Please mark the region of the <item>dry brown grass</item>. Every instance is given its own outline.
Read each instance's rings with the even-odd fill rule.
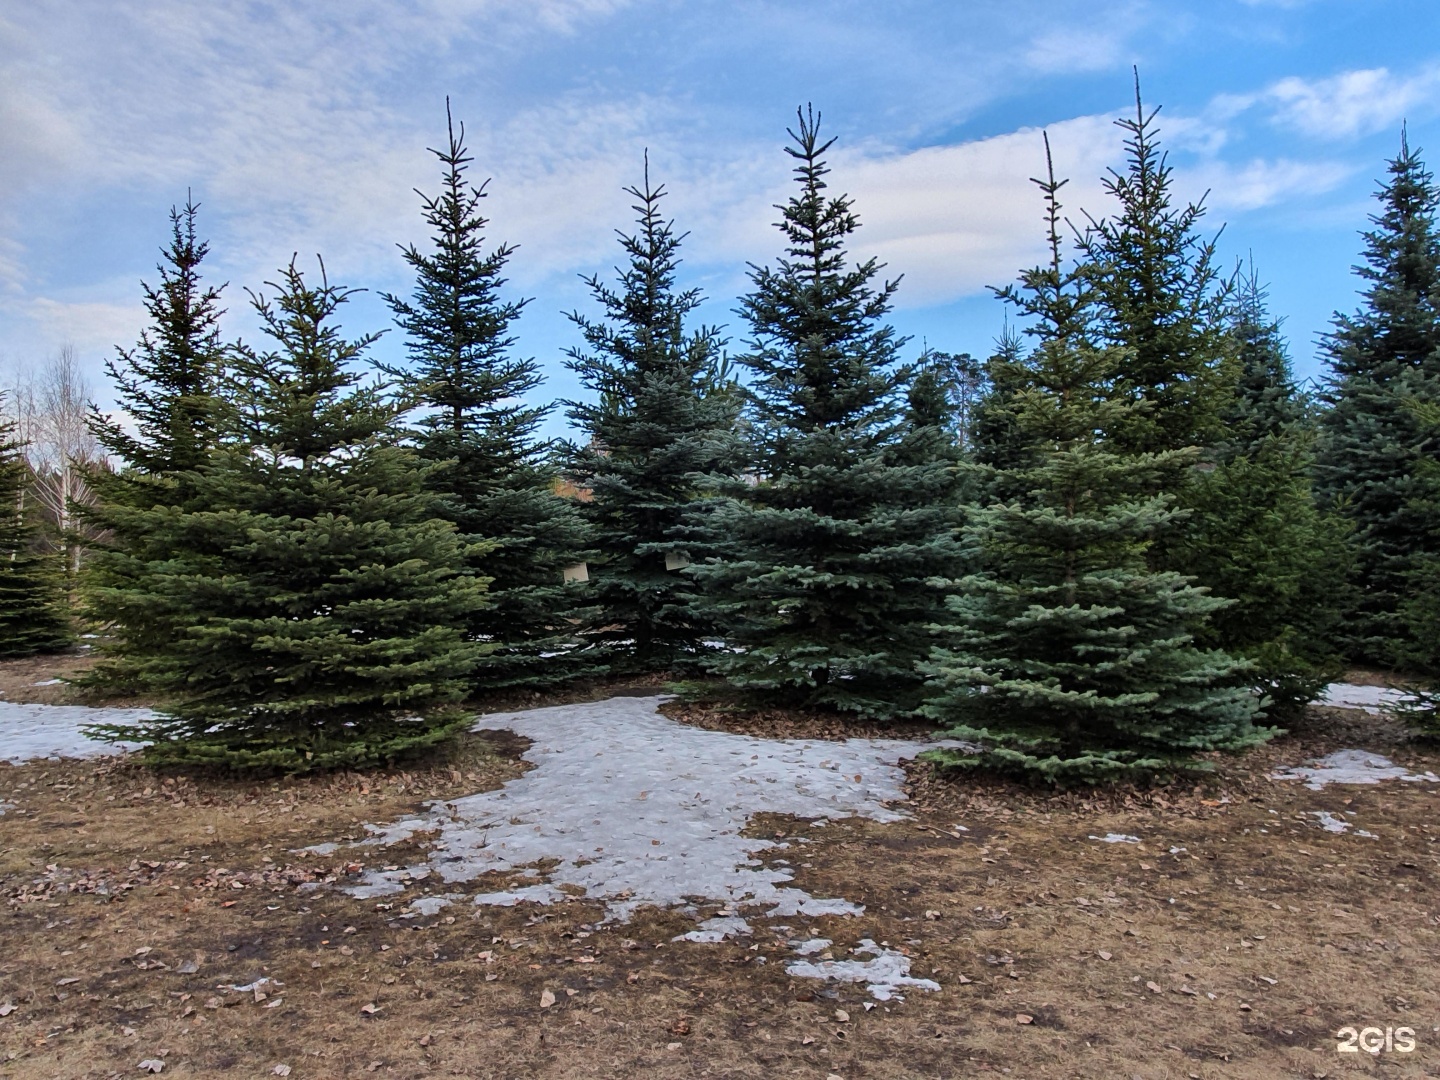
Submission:
[[[400,905],[353,900],[322,886],[370,864],[404,864],[410,854],[391,847],[321,858],[294,849],[361,834],[362,824],[402,818],[425,800],[484,790],[520,773],[518,740],[478,735],[429,768],[277,781],[163,776],[124,760],[0,766],[0,800],[16,805],[0,821],[0,892],[5,898],[0,987],[0,1077],[135,1077],[141,1059],[163,1058],[166,1076],[267,1076],[283,1062],[295,1077],[831,1077],[1266,1078],[1359,1075],[1414,1077],[1440,1074],[1440,905],[1436,898],[1438,784],[1311,790],[1263,778],[1272,765],[1347,745],[1366,745],[1414,766],[1440,768],[1440,756],[1362,714],[1317,709],[1304,729],[1183,791],[1052,796],[1001,783],[950,784],[918,765],[911,775],[916,819],[896,825],[755,819],[754,834],[808,837],[797,883],[816,896],[843,896],[867,905],[864,917],[791,920],[792,931],[834,938],[836,955],[865,936],[909,951],[916,975],[934,976],[944,990],[867,1010],[864,990],[789,978],[779,932],[760,919],[755,937],[713,946],[670,941],[693,923],[675,912],[644,911],[628,926],[597,925],[601,909],[584,901],[542,910],[450,908],[438,918],[399,919]],[[1337,1055],[1333,1031],[1346,1023],[1415,1027],[1420,1048],[1411,1054]],[[839,738],[859,728],[774,715],[763,720],[770,733]],[[1314,825],[1313,811],[1348,812],[1379,839],[1325,833]],[[267,977],[266,998],[218,989]],[[1111,831],[1141,836],[1141,846],[1091,841]],[[731,727],[745,722],[689,710],[691,721]]]

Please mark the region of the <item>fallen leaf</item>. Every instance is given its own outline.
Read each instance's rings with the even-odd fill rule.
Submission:
[[[429,1046],[432,1041],[432,1036],[427,1033],[421,1037],[418,1041],[421,1046]]]
[[[164,1062],[158,1059],[144,1059],[139,1064],[139,1069],[143,1072],[147,1072],[153,1074],[157,1074],[162,1072],[164,1068]]]
[[[553,992],[547,989],[542,992],[540,999],[540,1008],[549,1008],[555,1004],[556,998]]]
[[[627,983],[633,984],[638,982],[640,978],[640,972],[630,972],[626,978]]]
[[[969,984],[973,981],[962,974],[957,976],[957,982],[960,984]]]
[[[804,1035],[801,1041],[803,1045],[807,1045],[811,1044],[815,1042],[815,1037],[811,1035]]]
[[[1017,1024],[1026,1025],[1032,1024],[1034,1019],[1031,1015],[1023,1013],[1018,1013],[1015,1017]]]
[[[193,974],[198,972],[198,964],[194,961],[184,961],[176,969],[177,974]]]
[[[1277,979],[1265,976],[1257,976],[1260,980],[1272,986],[1277,984],[1278,980]]]
[[[691,1031],[691,1025],[689,1019],[685,1017],[681,1017],[670,1026],[670,1033],[677,1035],[688,1035]]]
[[[276,1008],[282,1005],[284,1001],[283,997],[277,997],[266,1003],[264,1007],[268,1009]]]
[[[1162,993],[1162,987],[1153,981],[1148,981],[1144,984],[1150,991],[1157,993]]]
[[[849,1014],[846,1010],[837,1008],[834,1013],[835,1021],[843,1023],[849,1021]]]
[[[122,1027],[121,1030],[122,1035],[126,1037],[132,1037],[136,1035],[136,1031],[134,1028],[127,1025]]]
[[[369,1003],[361,1007],[360,1011],[365,1015],[372,1016],[378,1013],[382,1007],[379,1006],[373,1003]]]
[[[17,1006],[8,1001],[7,1001],[0,1005],[0,1017],[7,1016],[16,1011]]]
[[[287,1064],[276,1064],[271,1071],[273,1075],[283,1077],[289,1076],[291,1072],[291,1067]]]
[[[578,991],[570,988],[566,988],[565,993],[568,997],[572,997],[577,995]]]
[[[941,918],[941,913],[939,910],[929,909],[924,912],[924,918],[931,920],[935,920]]]
[[[68,977],[57,980],[55,985],[62,986],[72,985],[81,981],[79,977]]]
[[[1107,951],[1101,950],[1096,953],[1102,961],[1108,961],[1112,959],[1112,954]]]

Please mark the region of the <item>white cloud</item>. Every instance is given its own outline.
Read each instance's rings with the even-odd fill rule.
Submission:
[[[1326,193],[1335,189],[1356,171],[1353,167],[1339,162],[1257,159],[1237,164],[1214,161],[1177,173],[1177,182],[1193,199],[1208,191],[1207,205],[1216,210],[1250,211],[1278,204],[1289,199]]]
[[[889,274],[905,273],[899,300],[904,306],[925,306],[1012,281],[1018,271],[1043,256],[1044,232],[1042,195],[1029,178],[1044,176],[1045,162],[1041,130],[1028,129],[953,146],[937,147],[867,159],[842,156],[836,160],[836,184],[854,194],[864,226],[857,237],[857,249],[886,261]],[[1099,213],[1106,201],[1098,180],[1106,165],[1115,161],[1120,143],[1108,116],[1086,116],[1058,122],[1048,128],[1057,175],[1071,178],[1060,194],[1068,214],[1082,224],[1081,206]]]
[[[1324,138],[1343,138],[1371,134],[1399,124],[1406,115],[1417,111],[1431,113],[1440,103],[1440,66],[1432,66],[1410,75],[1398,75],[1384,68],[1347,71],[1328,78],[1309,80],[1293,77],[1280,80],[1265,90],[1261,98],[1274,107],[1278,124],[1291,126],[1308,135]]]

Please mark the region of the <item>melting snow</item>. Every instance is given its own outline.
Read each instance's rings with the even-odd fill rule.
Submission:
[[[1342,683],[1328,685],[1324,694],[1315,704],[1339,708],[1362,709],[1371,714],[1378,714],[1396,705],[1413,700],[1411,696],[1397,689]]]
[[[852,983],[867,983],[867,989],[876,1000],[886,1001],[902,996],[898,990],[908,987],[938,992],[942,988],[934,980],[909,977],[911,960],[900,952],[879,946],[873,940],[866,938],[851,952],[857,956],[869,955],[875,958],[867,961],[853,960],[838,961],[830,960],[817,962],[799,960],[788,963],[786,972],[794,977],[811,978]]]
[[[664,697],[618,697],[607,701],[485,716],[476,728],[505,728],[532,740],[523,757],[536,767],[495,791],[432,804],[426,815],[372,831],[368,844],[393,843],[419,833],[439,833],[426,864],[395,871],[371,871],[352,893],[368,897],[403,891],[405,882],[430,869],[442,883],[469,881],[490,873],[521,875],[523,883],[474,897],[475,904],[508,906],[527,901],[548,905],[577,895],[605,902],[609,919],[627,920],[642,904],[691,911],[706,900],[724,905],[724,916],[707,920],[684,938],[714,942],[750,927],[733,913],[737,905],[751,905],[772,916],[860,914],[864,907],[843,898],[815,897],[791,884],[793,872],[788,866],[764,865],[754,853],[787,849],[789,843],[741,835],[753,814],[778,813],[812,820],[858,816],[889,823],[909,816],[890,804],[904,800],[902,761],[938,744],[898,740],[771,740],[689,727],[659,714]]]
[[[149,719],[153,714],[145,709],[100,708],[0,702],[0,759],[17,765],[36,758],[80,758],[104,755],[115,755],[134,748],[134,744],[112,744],[89,739],[82,732],[82,728],[94,724],[133,724]]]
[[[1348,749],[1338,751],[1303,766],[1286,767],[1269,774],[1273,780],[1304,780],[1308,789],[1319,790],[1331,783],[1370,785],[1389,779],[1413,782],[1427,781],[1440,783],[1440,777],[1429,771],[1418,774],[1396,765],[1384,756],[1357,749]]]
[[[1092,834],[1087,838],[1107,843],[1124,843],[1137,844],[1141,843],[1140,838],[1127,834],[1121,834],[1112,832],[1107,834],[1103,837],[1099,837]]]
[[[1311,815],[1317,818],[1318,823],[1325,831],[1338,834],[1346,833],[1352,827],[1352,823],[1326,811],[1311,811]],[[1357,830],[1355,835],[1367,838],[1375,838],[1374,834],[1364,830]]]

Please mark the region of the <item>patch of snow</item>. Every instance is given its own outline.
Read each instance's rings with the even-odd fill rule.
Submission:
[[[149,709],[100,708],[0,702],[0,759],[17,765],[36,759],[81,758],[119,754],[136,748],[136,744],[114,744],[88,739],[81,730],[92,724],[136,724],[151,719],[153,715]]]
[[[38,681],[31,685],[38,687],[43,687],[63,684],[63,680],[58,678],[54,678],[46,680]]]
[[[791,942],[792,951],[800,956],[807,956],[822,952],[833,944],[832,939],[818,938]]]
[[[753,934],[753,928],[745,919],[737,916],[719,916],[702,921],[696,929],[676,937],[671,940],[686,940],[703,943],[716,943],[731,937]]]
[[[898,951],[878,946],[873,940],[866,938],[851,952],[855,955],[875,957],[867,961],[855,960],[814,962],[803,960],[794,961],[786,965],[786,973],[795,977],[854,983],[866,983],[868,992],[878,1000],[904,999],[899,989],[908,987],[938,992],[941,988],[934,980],[909,977],[911,960]]]
[[[1440,777],[1429,771],[1418,774],[1396,765],[1384,756],[1357,749],[1338,750],[1305,766],[1285,767],[1271,773],[1270,778],[1276,780],[1303,780],[1311,790],[1320,790],[1329,784],[1346,784],[1369,785],[1390,779],[1412,782],[1440,782]]]
[[[1319,825],[1327,832],[1338,834],[1344,834],[1352,827],[1352,823],[1326,811],[1310,811],[1311,815],[1317,818]],[[1364,830],[1356,830],[1355,836],[1367,838],[1376,838],[1374,834]]]
[[[327,857],[335,852],[341,845],[335,842],[327,842],[295,850],[296,854],[310,853],[323,857]]]
[[[1338,708],[1361,709],[1373,715],[1377,715],[1397,705],[1414,700],[1413,696],[1396,689],[1343,683],[1328,685],[1323,696],[1315,704]]]
[[[410,911],[419,916],[433,916],[445,907],[450,906],[456,897],[445,896],[422,897],[412,902],[409,906]]]
[[[938,744],[907,740],[770,740],[685,726],[658,713],[663,697],[628,697],[483,717],[475,729],[505,728],[531,741],[523,756],[535,767],[495,791],[430,804],[426,816],[371,830],[369,843],[398,841],[422,832],[439,834],[429,856],[430,867],[443,883],[468,882],[489,873],[529,870],[537,884],[478,895],[475,904],[507,906],[522,902],[552,904],[576,895],[605,903],[608,918],[624,921],[643,905],[690,910],[699,898],[728,906],[753,905],[779,917],[861,914],[864,907],[843,898],[814,897],[794,885],[790,867],[766,865],[755,855],[778,847],[777,841],[741,835],[753,814],[776,813],[812,820],[860,816],[885,823],[905,819],[901,762]],[[350,892],[368,896],[401,891],[396,872],[371,871]],[[700,932],[722,932],[712,919]]]
[[[245,985],[231,984],[224,984],[217,988],[244,993],[262,990],[267,986],[282,987],[284,984],[269,977],[261,977]]]
[[[1127,834],[1122,834],[1111,832],[1102,837],[1096,836],[1092,834],[1087,838],[1107,843],[1122,843],[1137,844],[1141,843],[1140,838]]]

